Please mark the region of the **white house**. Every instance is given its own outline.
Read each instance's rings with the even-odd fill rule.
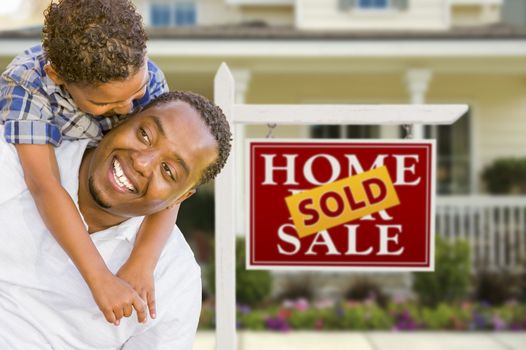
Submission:
[[[172,88],[190,90],[212,97],[213,77],[221,62],[227,62],[235,75],[238,102],[303,104],[314,103],[389,103],[468,103],[471,110],[453,126],[425,127],[422,131],[425,137],[436,137],[438,146],[438,234],[469,239],[474,250],[473,261],[479,266],[516,267],[521,259],[526,259],[526,197],[517,196],[496,197],[483,195],[486,190],[480,176],[483,169],[497,159],[505,157],[526,157],[526,1],[515,0],[134,0],[149,29],[149,54],[164,71]],[[280,125],[272,132],[275,137],[395,138],[404,136],[400,128],[391,126],[316,126]],[[12,57],[39,40],[39,27],[29,30],[13,30],[0,33],[0,66],[5,67]],[[237,137],[264,137],[268,131],[265,124],[237,128]],[[238,222],[237,232],[243,233],[243,217]],[[24,1],[19,10],[26,6],[41,1]],[[239,203],[244,195],[240,190]],[[10,28],[15,20],[11,17]]]

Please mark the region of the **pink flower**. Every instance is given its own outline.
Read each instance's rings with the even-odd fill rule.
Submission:
[[[296,310],[301,311],[305,311],[309,308],[309,304],[307,300],[305,298],[301,298],[297,300],[294,307],[295,307]]]

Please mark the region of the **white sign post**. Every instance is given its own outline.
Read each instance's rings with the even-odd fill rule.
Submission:
[[[214,95],[215,103],[220,106],[228,119],[234,134],[232,152],[238,149],[236,144],[244,140],[236,140],[234,124],[297,124],[310,125],[323,124],[402,125],[425,124],[452,124],[468,110],[468,105],[258,105],[234,104],[235,86],[233,77],[227,65],[223,63],[216,74],[214,84]],[[233,350],[237,349],[236,332],[235,268],[235,229],[236,225],[235,199],[238,188],[236,178],[236,168],[243,164],[235,164],[236,156],[232,153],[225,167],[215,181],[215,230],[216,278],[216,350]]]

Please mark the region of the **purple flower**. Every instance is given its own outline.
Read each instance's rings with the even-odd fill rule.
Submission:
[[[396,315],[395,328],[398,330],[414,330],[418,328],[418,327],[417,323],[413,320],[410,314],[407,310],[404,310],[403,312]]]
[[[506,328],[506,322],[497,315],[494,315],[492,319],[494,330],[500,331],[501,330],[505,330]]]
[[[481,314],[477,312],[473,312],[472,319],[473,328],[477,330],[482,330],[487,329],[488,325],[488,320]]]
[[[341,304],[337,304],[335,308],[335,312],[337,317],[341,318],[345,315],[345,311]]]
[[[268,318],[265,323],[267,329],[272,330],[284,332],[291,330],[288,324],[285,319],[279,318]]]
[[[242,304],[240,304],[237,306],[237,310],[242,314],[247,314],[251,312],[252,310],[250,306]]]

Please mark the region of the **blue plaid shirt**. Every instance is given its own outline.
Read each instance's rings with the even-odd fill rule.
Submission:
[[[91,139],[91,144],[95,144],[104,134],[123,120],[127,116],[95,117],[79,110],[69,93],[56,84],[45,74],[44,67],[46,60],[40,44],[25,51],[23,55],[17,56],[8,66],[6,70],[0,77],[0,122],[4,124],[4,137],[8,143],[23,144],[51,144],[58,147],[62,140]],[[148,60],[149,82],[144,96],[133,103],[133,111],[137,111],[155,98],[168,90],[168,85],[161,70],[152,62]]]

